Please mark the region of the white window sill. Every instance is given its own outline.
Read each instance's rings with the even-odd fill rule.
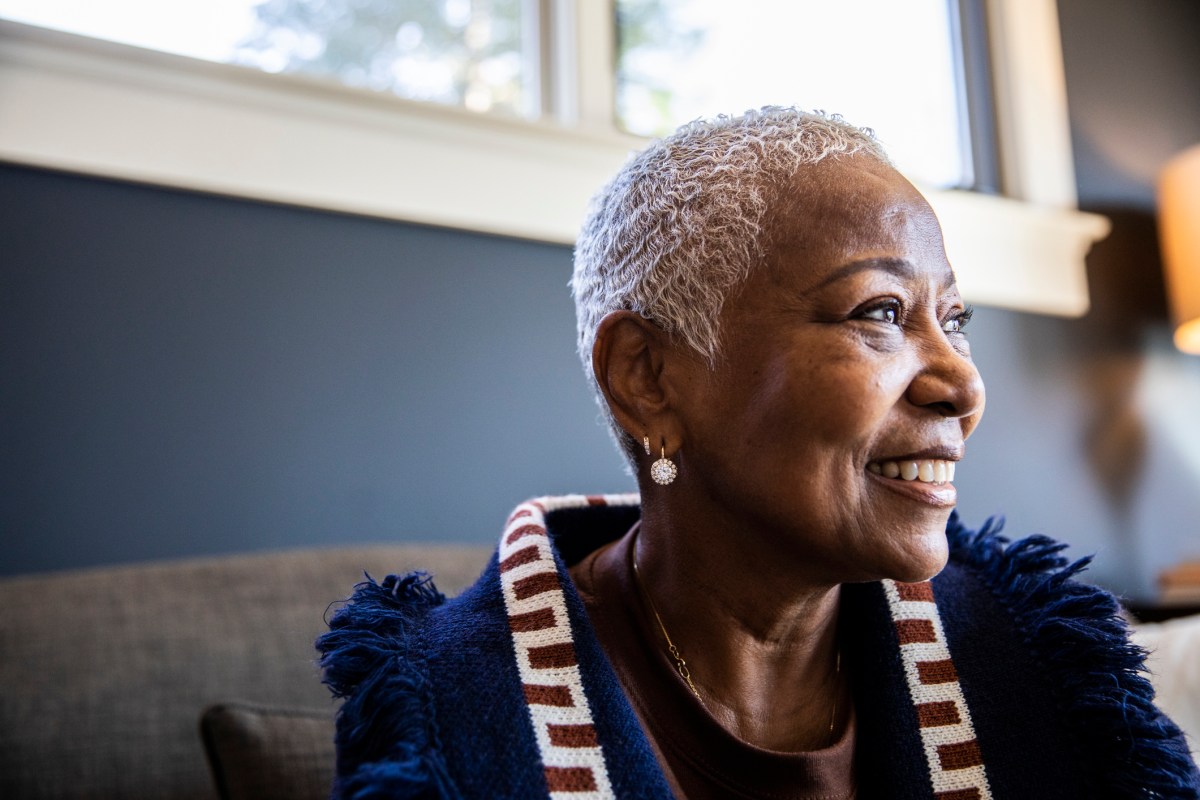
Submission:
[[[0,21],[0,160],[235,196],[561,243],[572,243],[590,197],[642,143],[639,139],[469,113],[282,75],[270,75]],[[1051,314],[1080,315],[1088,308],[1083,256],[1108,230],[1107,219],[1090,214],[963,192],[926,191],[944,226],[948,250],[965,296],[972,302]]]

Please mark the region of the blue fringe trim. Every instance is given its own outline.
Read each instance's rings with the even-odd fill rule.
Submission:
[[[946,530],[954,556],[977,573],[999,603],[1012,614],[1051,685],[1062,689],[1064,709],[1091,764],[1095,764],[1096,797],[1196,799],[1198,778],[1181,730],[1155,707],[1153,687],[1143,675],[1145,651],[1131,643],[1116,600],[1104,590],[1072,580],[1091,563],[1091,556],[1071,562],[1061,553],[1067,546],[1040,534],[1011,543],[999,534],[1004,520],[989,519],[977,533],[965,528],[954,513]]]
[[[325,681],[336,698],[345,698],[337,718],[338,765],[333,797],[354,800],[397,797],[406,800],[457,800],[460,796],[452,781],[442,755],[430,709],[417,620],[425,611],[446,601],[426,573],[416,572],[403,576],[389,575],[381,584],[368,577],[356,586],[353,596],[329,621],[330,630],[316,639]]]

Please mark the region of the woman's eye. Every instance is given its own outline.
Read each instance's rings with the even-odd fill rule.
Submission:
[[[862,318],[877,320],[889,324],[898,324],[900,316],[900,304],[896,301],[891,301],[868,308],[861,313]]]
[[[971,318],[974,312],[973,307],[968,307],[947,320],[943,324],[942,329],[947,333],[961,333]]]

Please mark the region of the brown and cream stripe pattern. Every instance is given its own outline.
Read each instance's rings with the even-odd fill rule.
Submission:
[[[594,505],[636,505],[639,499],[636,495],[572,496],[535,499],[519,506],[509,518],[499,545],[500,579],[520,676],[550,795],[557,800],[599,800],[614,796],[595,728],[591,708],[582,684],[563,589],[555,565],[545,524],[545,514],[556,509]]]
[[[910,695],[916,710],[923,744],[936,800],[990,800],[991,796],[981,754],[968,709],[947,644],[931,583],[901,583],[885,579],[883,584],[900,645],[900,651]]]

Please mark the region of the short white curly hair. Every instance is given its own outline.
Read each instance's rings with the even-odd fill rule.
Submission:
[[[592,352],[598,325],[607,314],[620,309],[636,312],[691,348],[714,367],[720,350],[719,314],[730,292],[742,283],[765,255],[764,224],[769,204],[803,166],[862,152],[890,165],[889,159],[870,129],[855,127],[837,116],[786,107],[766,107],[741,114],[691,122],[632,157],[615,177],[593,198],[576,245],[571,286],[576,306],[579,357],[619,447],[632,463],[636,457],[636,441],[615,422],[592,371]]]

